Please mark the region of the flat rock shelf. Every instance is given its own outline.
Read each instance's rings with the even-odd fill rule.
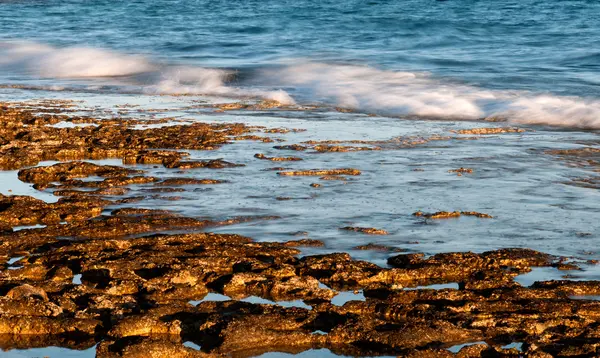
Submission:
[[[0,195],[0,348],[7,351],[56,347],[103,357],[246,357],[286,353],[314,355],[430,357],[549,357],[594,356],[599,350],[600,282],[586,276],[597,264],[594,254],[573,255],[488,242],[489,247],[465,250],[434,250],[412,238],[411,230],[428,229],[422,235],[436,236],[436,227],[502,225],[507,211],[488,206],[459,207],[422,207],[398,201],[399,214],[393,220],[374,212],[371,221],[338,213],[361,213],[364,196],[358,196],[372,181],[374,157],[384,166],[385,153],[408,153],[424,146],[432,152],[457,142],[494,140],[494,136],[539,135],[534,131],[510,127],[463,128],[423,137],[411,135],[389,139],[307,139],[310,130],[218,121],[95,117],[81,109],[76,115],[60,102],[49,109],[16,102],[0,103],[0,167],[29,188],[30,195],[6,189]],[[598,172],[598,151],[553,148],[536,154],[591,172]],[[456,162],[439,169],[436,175],[446,175],[448,190],[456,190],[461,183],[486,179],[485,169],[470,170],[477,159],[462,160],[469,169]],[[222,116],[224,111],[237,110],[250,116],[257,111],[270,111],[281,116],[299,110],[271,102],[206,105],[201,111]],[[314,224],[309,203],[323,196],[344,197],[349,207],[319,205],[323,223]],[[563,187],[595,191],[595,179],[574,177]],[[432,165],[415,159],[406,175],[418,175]],[[259,207],[239,209],[248,201],[279,205],[277,211]],[[293,157],[275,157],[280,150],[295,150]],[[276,145],[290,135],[296,135],[297,143]],[[263,186],[255,186],[254,174],[264,177]],[[578,237],[584,238],[595,235],[582,229]],[[195,212],[189,201],[202,202]],[[284,162],[285,167],[272,167],[273,161]],[[311,109],[317,115],[326,109]]]

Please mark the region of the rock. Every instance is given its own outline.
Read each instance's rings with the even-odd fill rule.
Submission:
[[[344,169],[329,169],[331,170],[322,169],[295,171],[284,171],[276,173],[282,176],[313,176],[336,175],[352,175],[354,176],[362,174],[359,170],[351,168],[346,168]]]
[[[349,227],[344,227],[340,228],[340,230],[351,231],[372,235],[387,235],[389,234],[386,230],[373,228],[357,227],[353,227],[347,226]]]

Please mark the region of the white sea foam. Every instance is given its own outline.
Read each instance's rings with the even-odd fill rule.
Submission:
[[[463,119],[475,119],[483,117],[485,112],[476,104],[478,100],[493,98],[493,93],[467,86],[445,84],[432,79],[428,75],[406,72],[383,71],[369,67],[342,65],[316,64],[312,63],[287,67],[282,70],[264,72],[266,76],[278,78],[286,85],[299,86],[309,91],[314,98],[325,102],[329,102],[342,107],[391,115],[415,114],[420,116],[443,117],[459,117]]]
[[[229,79],[236,76],[231,71],[193,66],[171,65],[154,61],[142,56],[123,54],[109,50],[81,47],[60,48],[32,42],[0,42],[0,70],[15,76],[19,74],[36,78],[77,79],[79,84],[89,82],[87,88],[102,88],[106,85],[151,94],[195,94],[272,99],[285,104],[296,103],[287,92],[276,88],[294,88],[300,102],[320,103],[354,109],[358,111],[393,116],[415,116],[448,119],[473,120],[489,117],[501,117],[512,123],[539,124],[584,128],[600,129],[600,100],[532,93],[523,91],[491,90],[456,82],[438,79],[430,74],[384,70],[366,66],[328,64],[304,62],[256,72],[254,76],[233,86]],[[63,83],[45,88],[67,88]]]
[[[141,56],[121,54],[114,51],[93,48],[79,47],[60,48],[32,42],[0,42],[0,71],[36,77],[63,79],[99,79],[101,84],[121,86],[128,91],[138,89],[145,93],[158,94],[198,94],[240,97],[255,97],[276,100],[285,104],[294,104],[293,100],[286,92],[279,90],[271,91],[248,88],[239,88],[226,85],[226,79],[232,74],[225,70],[186,66],[173,66],[153,62]],[[91,83],[86,89],[101,88],[98,83]],[[65,86],[55,87],[63,90]],[[54,86],[44,88],[52,90]]]
[[[356,110],[394,116],[414,115],[424,117],[469,120],[488,118],[503,118],[512,123],[550,125],[594,129],[600,129],[600,100],[587,98],[558,96],[548,94],[542,95],[524,91],[489,90],[465,84],[439,80],[427,73],[419,73],[386,71],[364,66],[317,64],[311,64],[292,65],[282,69],[265,71],[264,76],[278,79],[283,84],[297,86],[316,100]]]
[[[5,42],[0,44],[0,69],[9,69],[16,72],[22,72],[43,77],[56,78],[108,77],[113,76],[124,76],[154,70],[155,66],[146,61],[143,57],[124,55],[109,51],[92,48],[80,47],[58,48],[42,44],[30,42]]]
[[[510,108],[503,115],[507,117],[511,122],[531,124],[540,124],[580,128],[595,129],[600,129],[600,101],[575,97],[560,97],[547,95],[539,96],[529,96],[523,95],[523,96],[510,102]]]
[[[201,94],[240,97],[255,97],[274,100],[284,104],[293,104],[296,102],[285,91],[279,90],[261,90],[253,88],[241,88],[228,86],[226,82],[227,78],[231,77],[234,74],[225,70],[186,66],[177,66],[175,67],[167,67],[161,72],[160,79],[154,84],[143,89],[146,93],[169,94]]]

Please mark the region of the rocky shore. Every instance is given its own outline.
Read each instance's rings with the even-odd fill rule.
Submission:
[[[163,196],[190,188],[226,184],[226,180],[210,178],[213,170],[236,169],[242,165],[224,160],[189,160],[187,150],[213,150],[239,140],[278,141],[268,135],[288,130],[238,124],[176,123],[145,129],[133,128],[144,121],[125,119],[99,119],[62,114],[60,105],[53,114],[9,104],[0,104],[0,169],[19,170],[18,178],[40,191],[51,192],[60,199],[52,204],[30,196],[0,195],[0,346],[3,350],[55,346],[77,349],[96,347],[97,357],[247,357],[275,351],[292,353],[325,348],[336,354],[355,356],[451,357],[580,357],[597,355],[599,343],[600,302],[588,297],[600,294],[600,281],[541,281],[524,288],[514,278],[540,266],[575,271],[580,264],[594,264],[526,249],[500,249],[480,253],[464,252],[444,253],[431,256],[379,245],[364,245],[358,249],[389,251],[387,268],[353,258],[347,253],[301,255],[301,248],[324,246],[322,241],[298,238],[285,242],[259,242],[237,234],[211,233],[211,229],[243,222],[278,220],[278,216],[235,216],[219,219],[188,217],[146,206],[147,199],[177,200],[177,196]],[[449,139],[438,136],[385,141],[310,142],[274,147],[280,150],[327,152],[390,150]],[[360,168],[331,167],[310,169],[274,168],[282,181],[291,176],[315,176],[322,180],[350,180],[361,175]],[[428,221],[470,216],[475,220],[494,219],[490,214],[470,211],[418,212],[413,215]],[[151,175],[131,164],[149,164],[179,171],[177,177],[164,178]],[[386,229],[341,225],[337,229],[359,235],[388,235]],[[474,129],[460,134],[481,135],[522,133],[522,129],[506,127],[494,129]],[[597,152],[556,151],[548,154],[585,159],[585,165],[593,165]],[[261,109],[278,104],[269,102],[255,105],[221,105],[214,110]],[[302,158],[256,155],[256,159],[295,163]],[[84,160],[121,159],[124,166],[93,164]],[[130,185],[145,184],[143,196],[128,196]],[[191,176],[181,170],[202,168],[203,177]],[[38,166],[39,162],[51,160],[61,163]],[[470,169],[459,168],[452,173],[472,173]],[[62,122],[74,124],[70,127],[50,126]],[[124,208],[114,208],[124,203],[134,205]],[[466,344],[456,351],[448,348]],[[350,300],[335,300],[348,295]]]

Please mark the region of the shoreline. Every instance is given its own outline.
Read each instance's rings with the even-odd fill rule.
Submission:
[[[358,164],[356,168],[333,162],[315,169],[307,155],[371,155],[377,152],[407,150],[434,143],[477,141],[489,134],[522,135],[522,128],[461,129],[456,133],[386,140],[317,140],[286,144],[280,136],[304,130],[229,123],[178,122],[170,118],[149,120],[115,118],[101,120],[85,116],[61,116],[68,106],[58,103],[52,115],[0,105],[3,170],[19,170],[18,179],[61,198],[55,204],[24,196],[0,196],[0,251],[3,264],[0,292],[2,348],[28,348],[54,345],[78,349],[96,346],[98,357],[169,355],[180,357],[233,355],[253,356],[267,352],[300,352],[315,348],[348,355],[454,356],[447,348],[484,341],[458,350],[458,356],[475,357],[488,355],[540,357],[596,353],[595,322],[600,303],[589,297],[600,295],[599,281],[542,281],[525,288],[514,279],[537,267],[572,271],[596,265],[596,261],[549,254],[523,248],[435,254],[427,257],[421,252],[370,242],[370,238],[389,235],[386,229],[339,222],[330,230],[355,238],[357,250],[380,252],[388,267],[352,257],[347,253],[306,254],[328,244],[299,231],[284,242],[265,242],[221,231],[231,224],[279,221],[286,215],[232,215],[217,206],[214,213],[196,217],[154,207],[154,201],[178,203],[190,190],[200,196],[212,188],[227,187],[234,172],[246,169],[243,161],[198,158],[196,153],[230,147],[237,141],[255,141],[273,146],[276,152],[249,155],[279,180],[306,180],[299,191],[275,200],[292,203],[307,201],[323,187],[349,188],[366,175]],[[438,220],[494,220],[495,212],[480,212],[467,207],[440,212],[412,210],[406,214],[424,225],[435,225]],[[554,150],[550,155],[563,156],[571,163],[593,167],[598,150]],[[277,103],[264,102],[253,106],[215,105],[214,110],[277,110]],[[454,166],[444,170],[455,180],[467,179],[473,169]],[[272,301],[294,302],[290,306],[239,301],[246,296]],[[122,159],[122,166],[89,163],[101,159]],[[331,301],[341,293],[354,299],[337,306]],[[203,299],[215,293],[235,299],[220,302]],[[457,288],[427,289],[427,286],[457,284]],[[64,122],[74,125],[57,128],[49,126]],[[192,341],[201,351],[182,345]],[[596,187],[589,180],[574,184]],[[518,348],[502,348],[513,343],[522,343]],[[62,163],[45,165],[48,160]]]

